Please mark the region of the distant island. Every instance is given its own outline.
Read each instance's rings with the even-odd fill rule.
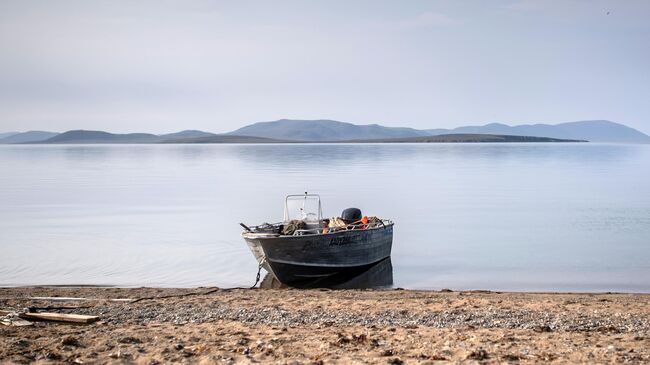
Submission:
[[[144,133],[116,134],[100,131],[92,131],[76,130],[62,133],[42,141],[24,142],[20,144],[153,144],[157,143],[174,144],[222,144],[226,143],[237,144],[286,143],[493,143],[516,142],[588,142],[584,140],[574,140],[543,137],[485,134],[444,134],[440,135],[392,138],[339,140],[321,141],[308,140],[304,141],[298,140],[284,140],[261,137],[224,134],[218,135],[204,135],[197,137],[188,137],[189,133],[185,133],[186,136],[181,138],[160,136]]]
[[[478,134],[446,134],[430,136],[411,137],[399,138],[393,138],[370,140],[354,140],[348,142],[357,143],[493,143],[516,142],[589,142],[585,140],[576,140],[562,139],[543,137],[504,135]]]
[[[75,130],[59,133],[43,131],[15,132],[0,133],[0,144],[135,144],[168,143],[408,143],[464,143],[481,142],[488,143],[511,142],[587,142],[650,143],[650,137],[639,131],[621,124],[602,120],[571,122],[554,125],[542,124],[509,126],[504,124],[494,123],[478,126],[468,126],[451,129],[417,129],[402,127],[387,127],[376,124],[366,125],[359,125],[331,120],[282,120],[254,123],[231,132],[218,134],[196,130],[187,130],[175,133],[158,135],[149,133],[116,134],[103,131]]]
[[[593,142],[607,142],[650,143],[650,136],[646,135],[639,131],[621,124],[602,120],[571,122],[554,125],[542,124],[509,126],[504,124],[496,123],[487,124],[482,126],[468,126],[451,129],[420,129],[387,127],[375,124],[367,125],[358,125],[330,120],[284,120],[256,123],[231,132],[228,134],[271,138],[283,140],[312,141],[340,141],[379,140],[393,138],[405,138],[457,134],[522,136],[533,137],[541,137],[570,140],[583,140]]]

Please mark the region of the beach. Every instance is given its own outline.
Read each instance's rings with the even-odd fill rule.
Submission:
[[[35,320],[31,326],[0,326],[0,363],[49,363],[53,362],[158,364],[174,362],[193,363],[363,364],[526,363],[550,362],[565,363],[646,363],[650,361],[650,294],[507,293],[483,291],[344,290],[240,289],[196,288],[192,289],[148,288],[82,288],[34,287],[0,289],[0,308],[8,319],[26,310],[94,315],[100,320],[90,324],[70,324]]]

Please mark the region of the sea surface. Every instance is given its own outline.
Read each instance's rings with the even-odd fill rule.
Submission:
[[[258,268],[240,235],[239,221],[252,224],[282,220],[284,196],[288,194],[307,192],[321,194],[325,216],[339,215],[345,207],[359,207],[365,214],[391,218],[396,222],[392,258],[394,287],[437,289],[477,289],[527,291],[599,291],[650,292],[650,145],[577,143],[520,143],[514,144],[326,144],[248,145],[0,145],[0,286],[51,284],[183,287],[204,286],[251,286]]]

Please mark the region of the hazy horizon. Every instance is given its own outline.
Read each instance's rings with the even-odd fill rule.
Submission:
[[[166,133],[193,128],[216,133],[228,132],[251,123],[281,119],[329,119],[347,122],[422,129],[480,125],[496,122],[512,125],[610,119],[650,134],[650,22],[650,2],[640,1],[532,1],[458,2],[452,1],[395,3],[386,1],[324,2],[281,1],[272,3],[141,1],[0,1],[0,132],[42,130],[62,132],[71,129],[104,130],[116,133],[137,132]]]
[[[162,132],[142,130],[138,130],[122,132],[116,132],[112,130],[104,130],[80,128],[69,130],[20,130],[6,131],[0,130],[0,134],[5,133],[12,133],[37,132],[41,131],[46,132],[62,133],[77,130],[97,131],[120,134],[121,133],[145,133],[161,135],[191,130],[198,130],[204,132],[219,134],[233,132],[242,127],[248,126],[260,122],[276,122],[274,121],[259,121],[257,122],[252,122],[248,124],[237,127],[233,130],[216,132],[209,130],[201,130],[189,127],[184,129]],[[556,125],[561,123],[552,124],[546,123],[514,123],[506,125],[514,126],[541,124]],[[489,122],[491,123],[477,124],[473,126],[481,126],[493,123],[501,123],[499,122]],[[338,121],[336,122],[350,123],[360,125],[356,123],[347,121]],[[382,125],[385,127],[410,127],[408,126],[390,126]],[[571,121],[565,123],[578,122],[585,122],[583,121]],[[431,129],[436,129],[434,128],[423,128],[420,130]],[[450,127],[449,130],[452,130],[457,127]],[[465,126],[457,126],[460,127],[466,127],[471,125],[467,125]],[[284,118],[280,120],[285,120],[288,118]],[[638,131],[647,134],[641,130]],[[322,118],[318,120],[326,120]],[[608,122],[614,122],[613,120]]]

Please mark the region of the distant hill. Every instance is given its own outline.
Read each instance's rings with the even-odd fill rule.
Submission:
[[[57,144],[83,144],[106,143],[116,143],[120,144],[137,143],[155,143],[164,142],[170,140],[175,140],[201,138],[216,136],[215,134],[196,130],[187,130],[168,134],[158,135],[147,133],[139,133],[117,134],[102,131],[80,130],[72,130],[54,136],[48,139],[40,141],[33,141],[38,143]]]
[[[211,133],[194,130],[190,130],[174,133],[159,135],[144,133],[115,134],[102,131],[74,130],[62,133],[44,141],[40,141],[35,143],[50,144],[131,144],[150,143],[264,143],[283,142],[267,138],[246,136],[224,135],[219,135]]]
[[[167,140],[187,138],[196,138],[214,136],[217,134],[195,130],[185,130],[183,131],[174,133],[159,135],[162,140]]]
[[[0,144],[28,143],[32,142],[36,142],[46,140],[52,137],[57,135],[58,133],[43,131],[29,131],[27,132],[10,134],[10,135],[0,139]]]
[[[0,139],[2,139],[6,137],[8,137],[19,133],[21,132],[3,132],[5,133],[0,133]]]
[[[97,143],[155,143],[161,140],[159,136],[152,134],[143,133],[115,134],[102,131],[73,130],[62,133],[39,143],[56,144],[74,144]]]
[[[437,129],[419,130],[411,128],[402,128],[386,127],[378,125],[358,125],[330,120],[291,120],[283,119],[278,121],[254,123],[229,133],[233,135],[244,135],[292,141],[330,141],[373,140],[395,138],[405,138],[423,136],[447,134],[478,134],[543,137],[574,140],[586,140],[596,142],[619,142],[650,143],[650,137],[637,130],[614,122],[601,120],[572,122],[554,125],[542,124],[509,126],[504,124],[494,123],[481,126],[467,126],[450,129]]]
[[[525,137],[527,141],[558,141],[571,140],[599,142],[650,143],[650,137],[639,131],[621,124],[602,120],[571,122],[554,125],[542,124],[509,126],[504,124],[494,123],[481,126],[467,126],[450,129],[437,129],[419,130],[411,128],[386,127],[375,124],[367,125],[358,125],[330,120],[283,120],[255,123],[226,134],[216,134],[195,130],[185,130],[180,132],[160,135],[145,133],[115,134],[102,131],[74,130],[59,134],[51,132],[35,131],[11,134],[0,139],[0,143],[37,143],[70,144],[95,143],[265,143],[292,142],[397,142],[405,141],[414,142],[464,142],[483,141],[506,142],[519,141],[511,138],[515,136]],[[428,138],[427,137],[445,135],[442,140]]]
[[[398,138],[370,139],[362,139],[335,141],[327,141],[330,143],[477,143],[481,142],[485,143],[500,142],[587,142],[583,140],[575,140],[559,139],[543,137],[500,135],[480,134],[449,134],[446,135],[406,137]],[[293,141],[279,140],[259,137],[226,135],[215,135],[207,137],[191,138],[164,141],[163,143],[268,143],[321,143],[321,141]]]
[[[563,123],[555,125],[543,124],[509,126],[504,124],[497,123],[493,123],[482,126],[468,126],[451,129],[431,129],[425,131],[431,134],[473,133],[484,134],[516,135],[521,136],[535,136],[556,138],[563,139],[572,139],[587,140],[593,142],[617,142],[650,143],[650,137],[639,131],[621,124],[603,120],[594,120],[592,121],[583,121]]]
[[[210,136],[191,138],[169,139],[161,142],[164,143],[202,143],[206,144],[215,143],[281,143],[286,141],[260,137],[247,136],[229,135],[212,135]]]
[[[356,139],[374,139],[389,138],[410,137],[427,135],[427,131],[422,131],[410,128],[396,127],[386,127],[375,124],[369,125],[358,125],[330,120],[293,120],[284,119],[275,121],[255,123],[228,133],[232,135],[261,137],[291,141],[338,141]]]
[[[444,135],[425,136],[372,140],[354,140],[348,142],[365,143],[489,143],[512,142],[588,142],[583,140],[574,140],[527,136],[500,135],[488,134],[442,134]]]

